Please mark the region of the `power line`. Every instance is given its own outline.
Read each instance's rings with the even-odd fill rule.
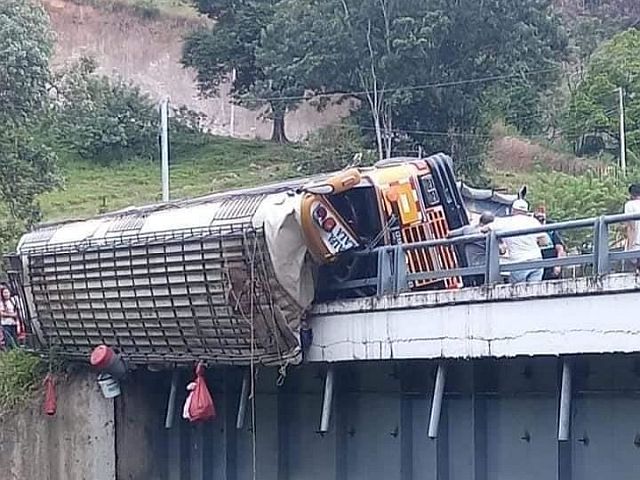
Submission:
[[[517,73],[498,75],[469,79],[432,83],[413,86],[408,86],[380,89],[377,93],[388,93],[395,92],[424,90],[432,88],[441,88],[472,84],[481,83],[485,83],[539,74],[552,72],[562,70],[560,66],[551,68],[523,71]],[[254,97],[253,100],[267,102],[273,101],[296,100],[312,100],[313,98],[337,95],[349,95],[354,96],[370,94],[372,90],[362,90],[360,91],[347,91],[343,92],[339,91],[318,93],[313,95],[287,96],[259,97]]]

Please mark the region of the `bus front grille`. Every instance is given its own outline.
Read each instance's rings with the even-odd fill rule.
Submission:
[[[406,256],[407,272],[414,273],[453,269],[458,267],[457,257],[454,248],[446,246],[426,247],[418,248],[407,251]],[[444,212],[440,206],[427,211],[425,222],[404,227],[401,232],[403,242],[407,244],[421,242],[436,239],[442,239],[447,237],[448,229]],[[443,281],[445,288],[450,289],[462,287],[461,277],[450,277],[443,280],[419,280],[413,282],[413,290],[421,289]]]

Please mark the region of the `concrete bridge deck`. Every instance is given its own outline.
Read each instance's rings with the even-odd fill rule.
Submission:
[[[356,360],[424,359],[504,357],[593,353],[628,353],[640,351],[640,323],[637,318],[637,307],[640,303],[640,277],[632,274],[616,274],[597,278],[591,277],[515,285],[495,285],[451,291],[439,291],[337,301],[315,306],[311,318],[314,339],[306,357],[308,362],[336,362]]]

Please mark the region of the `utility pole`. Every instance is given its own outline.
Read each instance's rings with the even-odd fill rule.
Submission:
[[[625,122],[624,99],[624,91],[622,87],[619,87],[618,91],[619,93],[620,127],[620,164],[623,175],[626,175],[626,143]]]
[[[161,148],[162,182],[162,196],[163,202],[169,202],[170,198],[169,158],[169,149],[168,126],[168,111],[169,99],[167,98],[162,101],[160,106],[161,124]]]
[[[231,102],[230,125],[229,131],[232,138],[235,136],[235,106],[233,102]],[[231,84],[232,88],[237,78],[237,70],[233,67],[232,74],[232,80]]]

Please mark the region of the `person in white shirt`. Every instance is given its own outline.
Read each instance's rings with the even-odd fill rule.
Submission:
[[[506,250],[508,263],[515,263],[536,260],[542,260],[542,255],[540,247],[548,241],[548,237],[543,233],[538,234],[532,234],[509,237],[504,237],[502,241]],[[513,203],[511,208],[512,212],[511,216],[507,217],[497,218],[494,223],[496,231],[506,232],[537,227],[541,226],[540,222],[529,214],[529,205],[524,199],[518,199]],[[539,268],[535,269],[514,271],[510,274],[510,283],[534,282],[542,280],[544,269]]]
[[[3,333],[5,347],[11,348],[17,346],[17,340],[18,336],[17,332],[18,320],[18,313],[15,300],[12,296],[11,292],[5,285],[0,288],[0,323]]]
[[[631,251],[640,249],[640,220],[628,221],[626,227],[626,250]],[[640,184],[632,184],[629,188],[629,193],[630,199],[624,204],[624,214],[640,214]],[[637,260],[633,262],[637,272],[640,268],[640,265]]]

